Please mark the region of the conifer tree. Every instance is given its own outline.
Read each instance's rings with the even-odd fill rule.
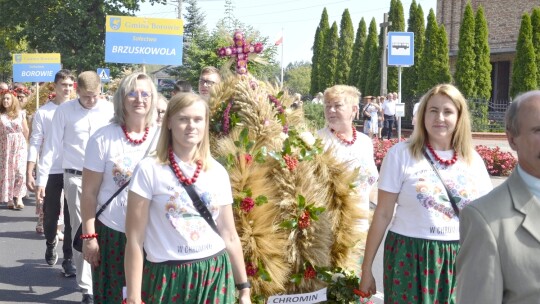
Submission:
[[[532,30],[532,38],[533,46],[535,50],[537,70],[537,79],[539,87],[540,85],[540,7],[535,7],[537,8],[534,8],[531,16]]]
[[[323,52],[322,61],[320,67],[321,82],[322,86],[319,90],[322,91],[327,88],[333,86],[335,83],[335,78],[337,66],[338,52],[338,27],[336,22],[334,22],[331,27],[327,35],[326,35],[324,51]]]
[[[390,5],[389,20],[393,23],[389,26],[388,31],[395,32],[401,32],[405,31],[405,26],[404,11],[403,6],[401,0],[392,0]],[[397,92],[398,88],[398,67],[388,67],[387,80],[387,87],[389,92]]]
[[[382,31],[378,36],[378,45],[375,49],[375,51],[371,53],[370,62],[370,67],[368,72],[366,90],[366,94],[371,95],[379,95],[381,90],[381,64],[382,48],[383,44]]]
[[[463,95],[468,98],[476,97],[475,79],[477,75],[475,68],[476,55],[475,52],[475,23],[473,10],[469,1],[465,7],[465,9],[460,28],[456,66],[454,77],[456,85]]]
[[[362,66],[362,62],[365,51],[367,26],[365,21],[363,17],[362,17],[359,23],[356,35],[351,61],[351,68],[349,77],[349,81],[348,85],[357,86],[359,81]]]
[[[484,14],[484,10],[481,5],[477,10],[475,17],[475,47],[474,51],[476,55],[475,65],[476,77],[475,76],[476,84],[476,97],[483,99],[487,101],[491,98],[492,88],[491,76],[492,66],[490,62],[490,51],[488,37],[488,28],[486,19]]]
[[[349,83],[349,78],[351,67],[351,59],[353,50],[354,38],[354,30],[350,14],[348,9],[345,9],[342,16],[340,27],[339,47],[338,52],[337,66],[335,78],[335,84],[345,84]]]
[[[408,27],[407,32],[414,32],[414,65],[403,70],[402,81],[402,95],[405,97],[412,97],[418,95],[418,88],[419,66],[424,48],[425,34],[425,27],[424,14],[421,5],[417,5],[415,0],[413,0],[410,7],[409,14]]]
[[[436,38],[438,34],[438,27],[437,23],[433,9],[430,9],[427,18],[427,22],[425,34],[425,41],[424,48],[419,66],[418,92],[421,96],[428,91],[433,85],[433,81],[432,78],[433,72],[431,69],[431,65],[433,60],[434,54],[434,46],[436,43]]]
[[[364,56],[362,62],[360,71],[359,80],[357,86],[361,91],[365,95],[369,95],[366,90],[367,85],[369,80],[368,76],[370,69],[370,64],[373,52],[378,53],[377,28],[376,22],[374,17],[371,21],[369,27]]]
[[[516,49],[516,56],[514,60],[512,74],[512,83],[510,93],[512,97],[530,90],[536,89],[538,87],[536,72],[537,74],[536,59],[532,42],[532,31],[531,18],[526,12],[522,17],[520,29]]]
[[[189,41],[194,38],[206,32],[205,18],[205,14],[197,4],[197,0],[185,0],[185,3],[189,5],[186,8],[186,13],[184,16],[184,32],[183,36],[185,41]]]
[[[437,44],[437,51],[434,62],[437,63],[436,68],[437,73],[436,74],[437,77],[435,82],[433,85],[445,83],[449,83],[452,81],[452,77],[450,71],[448,38],[444,25],[440,25],[438,29]]]
[[[314,42],[312,49],[313,53],[312,60],[311,81],[310,88],[310,93],[314,96],[317,92],[321,92],[323,89],[321,82],[322,76],[320,70],[325,43],[325,38],[329,28],[328,14],[326,8],[324,8],[322,13],[321,18],[319,25],[316,30]]]

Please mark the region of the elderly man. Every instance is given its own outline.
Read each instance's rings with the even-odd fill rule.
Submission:
[[[540,280],[540,263],[538,259],[540,253],[540,91],[532,91],[519,96],[509,107],[506,114],[506,132],[510,146],[518,153],[518,166],[507,180],[493,191],[464,208],[460,214],[460,236],[461,248],[457,258],[457,303],[494,304],[498,303],[519,304],[538,303],[540,296],[540,289],[537,284]]]
[[[221,81],[221,77],[218,69],[209,65],[208,67],[203,68],[200,74],[198,88],[199,93],[207,102],[209,99],[212,86],[213,86]]]

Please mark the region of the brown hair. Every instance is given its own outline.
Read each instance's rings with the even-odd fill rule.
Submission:
[[[17,118],[20,112],[20,104],[18,99],[16,93],[10,90],[4,90],[0,92],[0,113],[5,113],[10,119],[14,119]],[[3,100],[4,96],[9,94],[10,95],[11,95],[12,102],[9,108],[5,108],[3,104]]]

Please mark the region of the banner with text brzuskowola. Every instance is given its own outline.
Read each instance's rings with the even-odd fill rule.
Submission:
[[[169,65],[182,65],[183,30],[183,21],[178,19],[144,18],[125,16],[106,16],[105,62],[116,63],[152,64]]]
[[[13,82],[50,82],[54,81],[55,74],[61,69],[61,57],[60,53],[24,53],[20,54],[13,54],[12,59],[13,69]]]

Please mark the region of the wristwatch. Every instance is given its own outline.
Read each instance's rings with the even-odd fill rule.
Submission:
[[[247,288],[251,288],[251,285],[249,281],[245,281],[247,282],[237,284],[235,285],[237,289],[238,290],[242,290]]]

